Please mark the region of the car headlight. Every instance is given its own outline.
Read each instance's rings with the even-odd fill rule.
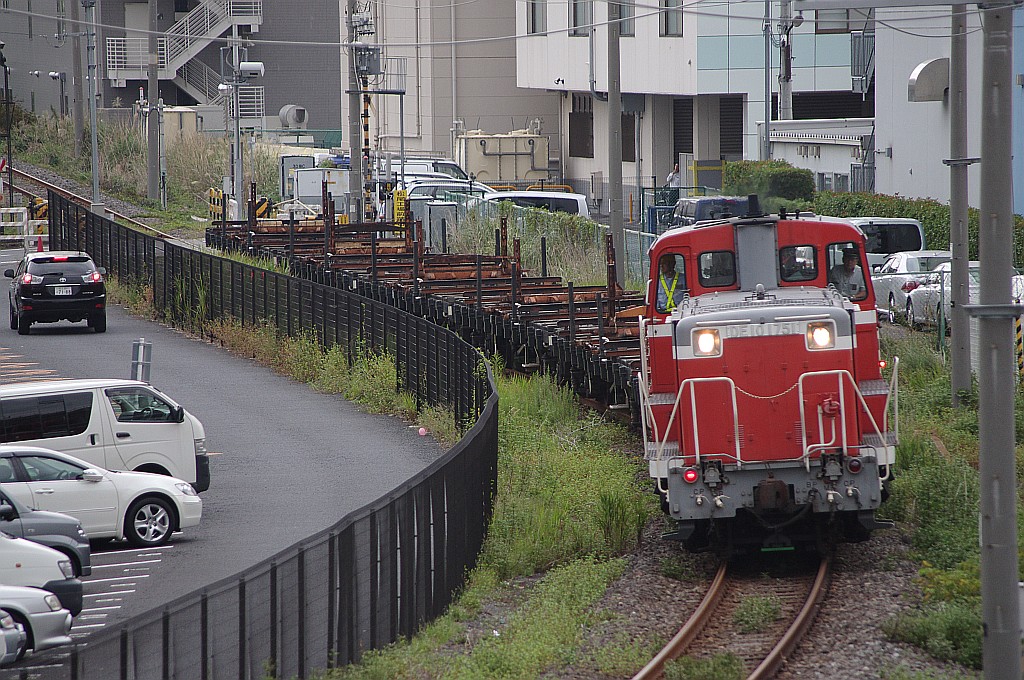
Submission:
[[[823,321],[821,322],[813,322],[808,324],[806,334],[806,342],[808,350],[819,350],[830,349],[835,346],[835,327],[833,321]]]
[[[175,486],[183,495],[190,496],[196,496],[197,494],[193,487],[187,483],[176,483]]]
[[[58,562],[59,568],[66,578],[74,578],[74,570],[70,560],[62,560]]]
[[[79,524],[77,528],[77,533],[78,531],[79,536],[85,538],[87,535],[82,526]]]
[[[693,331],[691,339],[694,355],[702,357],[712,357],[721,355],[722,351],[720,335],[718,329],[697,329]]]
[[[195,455],[199,456],[202,455],[207,455],[207,450],[205,442],[205,437],[200,439],[194,439],[194,445]]]
[[[45,602],[51,611],[58,611],[63,608],[60,602],[56,595],[52,594],[47,594],[43,597]]]
[[[16,625],[12,616],[11,616],[5,612],[0,611],[0,628],[5,629],[14,629]]]

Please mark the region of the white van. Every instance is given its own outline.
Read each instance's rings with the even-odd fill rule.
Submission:
[[[878,217],[853,217],[839,218],[820,216],[818,219],[848,223],[859,228],[866,238],[866,247],[869,265],[873,271],[883,263],[890,254],[898,252],[926,250],[924,228],[918,220],[910,218]]]
[[[553,191],[525,190],[523,191],[502,191],[484,195],[484,199],[492,201],[510,201],[516,205],[527,208],[539,208],[554,212],[562,212],[570,214],[577,214],[585,218],[590,219],[589,207],[585,195],[581,194]]]
[[[0,531],[0,584],[40,588],[52,592],[59,599],[62,606],[76,616],[81,612],[83,605],[83,585],[79,579],[75,578],[72,563],[67,556],[56,550]]]
[[[190,483],[197,492],[208,490],[210,483],[209,461],[205,443],[205,431],[201,422],[164,394],[149,384],[131,380],[109,379],[81,379],[32,382],[0,386],[0,443],[18,443],[55,449],[107,469],[149,472],[177,477]]]

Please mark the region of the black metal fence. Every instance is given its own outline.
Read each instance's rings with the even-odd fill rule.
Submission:
[[[157,310],[188,325],[227,315],[249,322],[270,323],[285,334],[311,333],[326,346],[345,346],[351,357],[362,349],[389,349],[397,358],[397,384],[424,402],[447,404],[461,423],[474,423],[459,443],[414,479],[342,519],[331,528],[298,543],[250,569],[87,638],[84,644],[72,649],[66,662],[41,671],[44,677],[137,680],[199,680],[309,677],[315,670],[356,662],[363,652],[411,635],[424,623],[443,613],[477,559],[491,514],[497,474],[497,396],[489,368],[477,350],[450,331],[393,306],[327,284],[288,276],[157,239],[95,215],[53,193],[49,196],[51,249],[86,249],[108,272],[152,285]]]

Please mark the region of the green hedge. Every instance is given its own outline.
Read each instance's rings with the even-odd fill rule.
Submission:
[[[757,193],[763,200],[770,197],[796,201],[812,201],[815,190],[813,173],[809,170],[794,167],[781,159],[771,161],[739,161],[726,163],[723,172],[723,193],[730,195],[745,195]]]
[[[881,194],[818,192],[813,197],[813,210],[818,214],[839,217],[861,216],[902,217],[917,219],[924,226],[927,248],[946,249],[950,247],[949,206],[932,199],[915,199]],[[1015,214],[1013,248],[1015,266],[1024,267],[1024,217]],[[969,249],[971,259],[978,259],[978,243],[979,211],[971,208],[968,213]]]

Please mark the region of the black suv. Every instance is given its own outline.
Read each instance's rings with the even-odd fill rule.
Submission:
[[[106,331],[104,268],[98,268],[87,253],[76,251],[29,252],[19,263],[17,269],[6,269],[4,276],[12,279],[9,295],[11,329],[16,329],[21,335],[28,334],[32,322],[50,323],[65,320],[75,322],[86,320],[89,326],[99,333]]]

